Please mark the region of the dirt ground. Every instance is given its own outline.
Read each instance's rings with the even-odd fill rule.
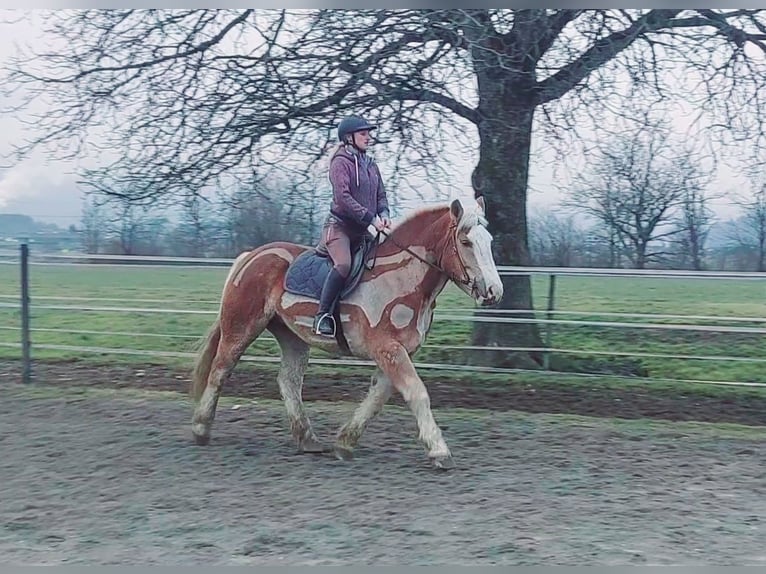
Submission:
[[[766,428],[725,429],[696,424],[550,416],[544,412],[614,412],[615,396],[526,395],[521,388],[488,399],[475,390],[433,384],[435,415],[455,456],[457,468],[447,473],[431,470],[416,439],[415,422],[407,411],[392,404],[370,425],[352,462],[341,462],[327,455],[297,455],[288,435],[281,404],[268,398],[275,390],[245,379],[228,386],[226,394],[251,397],[220,404],[209,447],[194,446],[190,434],[190,404],[184,395],[145,393],[145,389],[186,391],[182,373],[150,368],[137,377],[135,367],[38,366],[35,385],[20,386],[13,362],[0,365],[3,395],[0,405],[0,485],[0,562],[14,564],[258,565],[443,564],[564,565],[766,565]],[[367,388],[364,382],[321,386],[315,382],[307,387],[306,398],[331,398],[334,402],[309,401],[307,407],[320,437],[330,439]],[[622,414],[635,419],[641,411],[654,410],[657,419],[718,417],[763,425],[764,406],[698,404],[682,408],[679,396],[650,408],[650,396]],[[456,405],[493,407],[469,412],[448,407]],[[87,388],[69,393],[69,384]]]
[[[650,382],[642,389],[608,388],[596,382],[593,386],[537,385],[516,382],[511,378],[507,383],[490,385],[470,380],[454,380],[444,377],[426,382],[433,408],[451,407],[487,409],[500,412],[510,410],[540,413],[563,413],[589,416],[640,419],[646,418],[679,421],[722,422],[766,427],[766,392],[713,392],[703,385],[676,391],[652,389]],[[95,365],[89,362],[38,362],[34,364],[34,379],[44,384],[72,384],[102,388],[134,388],[188,392],[188,370],[150,364],[137,369],[136,365],[114,364]],[[303,392],[304,401],[361,401],[367,392],[369,375],[350,378],[324,375],[317,377],[308,372]],[[281,399],[274,373],[265,373],[240,363],[225,386],[223,395],[256,398]],[[0,361],[0,379],[19,380],[22,367],[18,361]],[[401,398],[395,394],[389,404],[403,405]]]

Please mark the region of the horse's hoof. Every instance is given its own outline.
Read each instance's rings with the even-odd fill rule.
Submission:
[[[312,454],[320,454],[326,452],[329,450],[318,441],[311,439],[309,439],[302,442],[299,447],[299,452],[303,453]]]
[[[450,470],[455,468],[454,459],[450,455],[446,456],[435,457],[431,458],[431,462],[434,468],[440,470]]]
[[[199,446],[205,446],[209,445],[210,441],[210,436],[208,435],[203,435],[193,434],[195,444]]]
[[[353,460],[354,456],[352,450],[345,447],[340,446],[336,445],[333,449],[333,451],[337,459],[347,461]]]

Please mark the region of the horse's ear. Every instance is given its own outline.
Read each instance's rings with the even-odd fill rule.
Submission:
[[[478,196],[476,199],[480,210],[482,214],[482,215],[486,215],[486,209],[485,202],[483,196]]]
[[[464,209],[459,199],[452,200],[450,207],[450,211],[451,215],[455,221],[460,221],[464,213]]]

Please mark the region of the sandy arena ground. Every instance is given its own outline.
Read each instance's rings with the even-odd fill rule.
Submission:
[[[352,462],[341,462],[328,455],[296,455],[273,384],[236,379],[224,392],[209,447],[194,447],[190,435],[190,403],[184,393],[181,376],[168,369],[152,368],[135,377],[135,368],[38,364],[34,386],[18,385],[18,363],[0,363],[4,399],[0,403],[0,484],[0,562],[15,564],[288,564],[299,565],[400,564],[608,565],[625,564],[667,564],[766,565],[766,412],[763,405],[693,397],[684,404],[680,397],[624,396],[529,392],[517,387],[494,397],[446,383],[432,386],[436,417],[455,456],[457,468],[447,473],[431,470],[416,439],[415,422],[399,401],[393,401],[370,426]],[[320,436],[330,441],[366,390],[366,383],[313,382],[306,390],[308,411]],[[750,427],[726,427],[676,421],[683,419],[737,421]],[[607,413],[624,419],[602,418]]]

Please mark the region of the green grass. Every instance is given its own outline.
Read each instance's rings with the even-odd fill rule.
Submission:
[[[33,344],[51,344],[182,352],[191,352],[196,339],[205,333],[217,310],[219,296],[228,268],[207,268],[44,266],[31,265],[32,328],[146,334],[141,336],[33,331]],[[558,277],[554,307],[559,310],[587,312],[585,316],[560,315],[555,318],[635,322],[692,323],[696,321],[611,317],[598,314],[612,312],[707,315],[726,317],[766,317],[766,282],[760,281],[602,277]],[[720,355],[764,359],[764,335],[568,325],[551,325],[553,348],[585,350],[589,352],[630,352],[699,355]],[[640,358],[554,354],[551,366],[562,371],[635,374],[660,378],[766,382],[766,365],[760,363],[654,358]],[[422,362],[465,363],[465,356],[453,349],[440,349],[440,345],[461,345],[470,343],[471,321],[436,321],[425,347],[415,358]],[[122,307],[153,309],[207,310],[210,314],[180,314],[41,309],[43,305]],[[0,264],[0,296],[0,303],[17,303],[19,294],[19,267]],[[472,300],[450,285],[438,300],[437,314],[471,310]],[[18,331],[1,328],[20,326],[19,309],[0,308],[0,343],[18,343]],[[96,360],[102,357],[69,351],[33,349],[34,358],[79,358]],[[547,305],[548,278],[536,275],[533,279],[535,307],[542,311]],[[247,354],[279,356],[275,341],[262,336]],[[0,358],[18,358],[18,348],[0,347]],[[124,356],[120,360],[146,363],[146,356]],[[78,301],[47,300],[43,297],[81,297]],[[766,323],[736,323],[737,326],[764,327]],[[487,383],[502,377],[480,376]],[[153,362],[171,362],[175,360],[154,358]],[[315,351],[313,357],[326,357],[323,353]],[[728,324],[725,320],[703,324]]]
[[[556,309],[589,312],[589,315],[568,318],[644,323],[724,325],[765,328],[766,322],[700,321],[692,319],[653,319],[598,316],[599,312],[617,312],[728,317],[766,318],[766,282],[725,280],[630,278],[613,277],[602,278],[564,277],[557,280]],[[766,340],[763,334],[749,334],[631,328],[554,325],[553,346],[603,352],[634,352],[659,354],[742,357],[764,359],[763,347]],[[766,382],[765,363],[657,358],[626,359],[638,363],[649,374],[657,377],[712,380]]]

